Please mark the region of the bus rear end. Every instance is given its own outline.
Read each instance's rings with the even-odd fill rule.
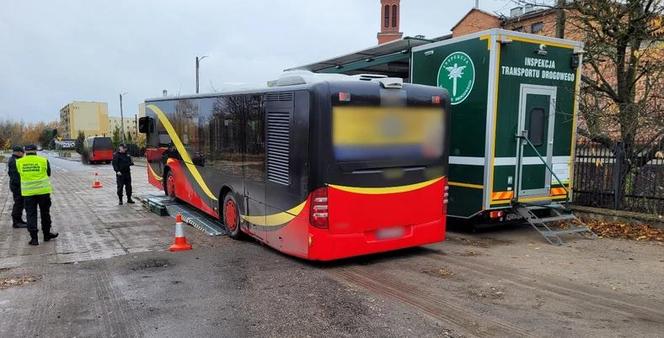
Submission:
[[[99,137],[93,136],[85,139],[83,143],[83,148],[81,154],[81,160],[83,163],[92,164],[103,162],[110,163],[113,157],[113,147],[112,143],[111,138],[107,137]]]
[[[332,82],[320,96],[317,115],[311,117],[311,140],[315,140],[310,147],[312,192],[308,199],[309,242],[308,259],[328,260],[387,251],[444,241],[447,197],[447,175],[448,95],[444,90],[434,87],[415,85],[385,85],[385,80],[373,80],[370,85],[363,81]]]
[[[110,163],[113,157],[113,146],[111,138],[107,137],[96,137],[93,139],[92,148],[90,154],[90,162],[103,162]]]

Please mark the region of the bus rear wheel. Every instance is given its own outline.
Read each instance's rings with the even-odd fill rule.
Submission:
[[[172,198],[176,198],[175,190],[176,188],[175,180],[173,175],[171,171],[169,171],[166,177],[165,188],[165,194],[170,197]]]
[[[240,222],[240,218],[239,211],[237,203],[229,192],[224,198],[223,205],[223,222],[225,226],[229,236],[234,239],[237,239],[241,237]]]

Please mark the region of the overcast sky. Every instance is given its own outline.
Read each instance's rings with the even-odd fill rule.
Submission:
[[[163,88],[171,94],[186,94],[195,92],[195,55],[208,55],[201,63],[201,93],[221,90],[235,83],[263,83],[276,77],[285,68],[301,65],[359,50],[376,44],[376,34],[379,28],[379,0],[214,0],[207,1],[145,0],[63,0],[59,1],[3,0],[0,12],[0,119],[22,119],[27,122],[58,120],[60,107],[73,100],[108,102],[110,115],[119,115],[119,93],[125,92],[124,109],[127,114],[136,114],[138,104],[146,98],[160,96]],[[410,36],[420,34],[430,37],[444,35],[473,5],[475,0],[402,0],[401,31]],[[481,0],[480,5],[483,10],[507,12],[514,4],[509,0]]]

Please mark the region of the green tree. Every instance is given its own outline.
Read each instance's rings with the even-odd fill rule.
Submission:
[[[57,134],[57,130],[52,128],[48,128],[43,130],[38,140],[41,145],[43,149],[48,149],[52,148],[54,139]]]
[[[83,132],[81,131],[79,131],[77,138],[75,142],[75,148],[77,152],[77,153],[81,154],[83,150],[83,145],[85,138],[85,136]]]
[[[117,148],[119,145],[121,141],[121,137],[120,135],[121,133],[119,127],[115,126],[114,131],[113,129],[112,141],[114,148]]]
[[[132,133],[128,131],[126,135],[126,143],[128,144],[132,144],[133,142]]]

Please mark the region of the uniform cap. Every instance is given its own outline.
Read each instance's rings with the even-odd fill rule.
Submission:
[[[25,151],[36,151],[37,149],[36,145],[30,144],[25,146]]]
[[[13,150],[15,152],[24,152],[24,150],[22,146],[17,146],[19,145],[15,146],[14,145]]]

